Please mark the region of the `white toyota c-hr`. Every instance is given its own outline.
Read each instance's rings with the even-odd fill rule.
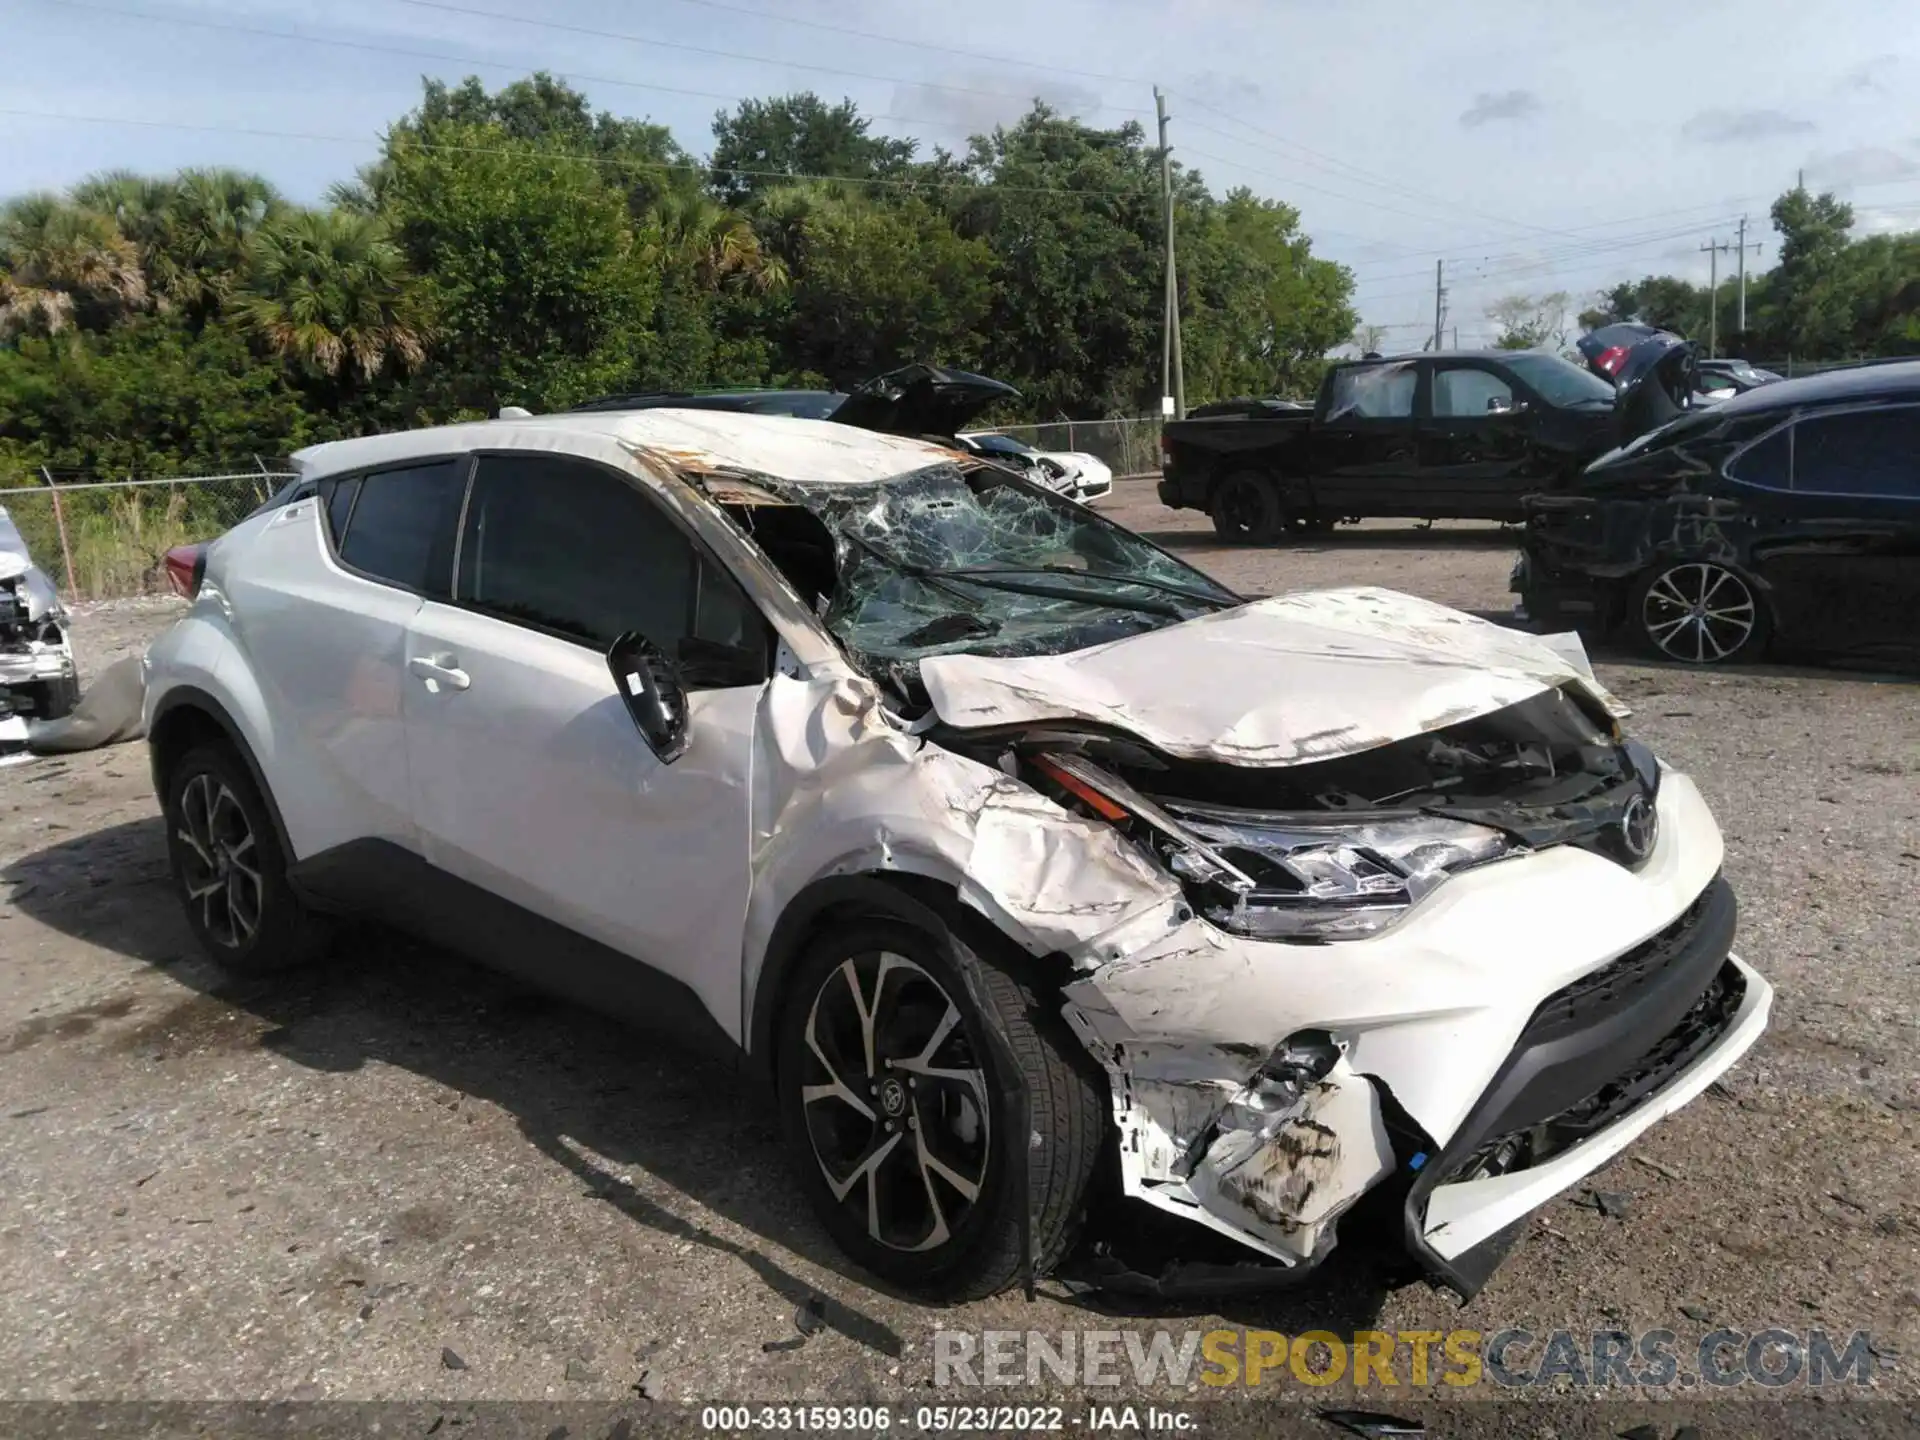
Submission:
[[[239,970],[280,966],[318,953],[333,914],[376,915],[611,1012],[708,1036],[774,1085],[802,1183],[838,1244],[870,1271],[929,1293],[978,1296],[1057,1263],[1072,1240],[1104,1150],[1124,1195],[1228,1237],[1273,1267],[1312,1267],[1363,1194],[1385,1201],[1401,1246],[1431,1278],[1472,1294],[1520,1221],[1723,1074],[1764,1029],[1772,991],[1730,950],[1736,914],[1717,829],[1694,785],[1628,738],[1575,641],[1532,638],[1396,593],[1356,588],[1247,602],[1128,531],[973,455],[822,422],[658,408],[494,421],[317,446],[276,501],[198,553],[172,557],[194,602],[148,654],[146,722],[175,871],[191,924],[212,956]]]

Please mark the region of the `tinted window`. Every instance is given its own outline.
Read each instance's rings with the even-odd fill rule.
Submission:
[[[1792,488],[1797,492],[1869,497],[1896,497],[1920,499],[1920,406],[1856,411],[1803,419],[1793,428]]]
[[[362,477],[345,534],[338,545],[342,562],[367,575],[430,596],[443,597],[448,595],[454,535],[464,473],[464,462],[449,460],[411,468],[377,472]]]
[[[459,599],[477,608],[601,650],[630,629],[688,660],[688,639],[765,654],[764,622],[729,576],[700,552],[654,503],[616,474],[587,462],[543,455],[480,458],[461,549]]]
[[[1503,378],[1489,371],[1467,368],[1445,368],[1437,371],[1434,377],[1433,413],[1436,418],[1482,417],[1492,410],[1511,410],[1514,398],[1511,387]]]
[[[1327,418],[1411,418],[1417,373],[1411,363],[1397,363],[1388,365],[1346,369],[1335,373]]]
[[[1727,471],[1735,480],[1768,489],[1785,490],[1790,489],[1792,470],[1792,426],[1774,431],[1770,436],[1738,454]]]

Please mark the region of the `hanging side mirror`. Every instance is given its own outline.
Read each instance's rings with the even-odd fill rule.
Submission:
[[[656,644],[635,631],[621,635],[608,649],[607,660],[614,684],[643,739],[661,762],[669,765],[685,753],[690,740],[688,697],[677,666]]]

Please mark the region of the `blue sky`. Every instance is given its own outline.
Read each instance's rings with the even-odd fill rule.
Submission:
[[[1362,318],[1394,329],[1391,344],[1417,344],[1431,320],[1434,259],[1444,257],[1451,273],[1449,318],[1467,344],[1490,336],[1484,307],[1500,294],[1567,289],[1581,296],[1611,279],[1659,270],[1706,278],[1700,246],[1748,213],[1772,263],[1766,206],[1800,171],[1853,200],[1864,230],[1920,228],[1920,7],[1855,0],[1697,0],[1690,6],[1623,0],[1521,5],[1502,0],[980,0],[961,5],[850,0],[548,0],[0,0],[9,59],[0,93],[0,194],[63,186],[111,165],[153,171],[214,162],[256,169],[305,202],[373,155],[379,129],[417,102],[420,77],[477,74],[494,87],[538,67],[562,74],[603,108],[665,124],[696,154],[708,149],[713,112],[740,98],[806,89],[855,100],[880,129],[959,149],[968,133],[1017,116],[1036,95],[1097,125],[1150,119],[1153,82],[1170,90],[1175,152],[1220,190],[1239,183],[1298,205],[1319,251],[1355,267]]]

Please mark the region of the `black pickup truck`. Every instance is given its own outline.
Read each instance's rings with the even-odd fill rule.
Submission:
[[[1160,500],[1169,507],[1206,510],[1222,536],[1244,542],[1263,542],[1368,517],[1447,518],[1521,521],[1523,496],[1556,489],[1618,443],[1615,386],[1590,370],[1544,352],[1429,353],[1343,363],[1330,370],[1311,411],[1250,402],[1163,426]]]

